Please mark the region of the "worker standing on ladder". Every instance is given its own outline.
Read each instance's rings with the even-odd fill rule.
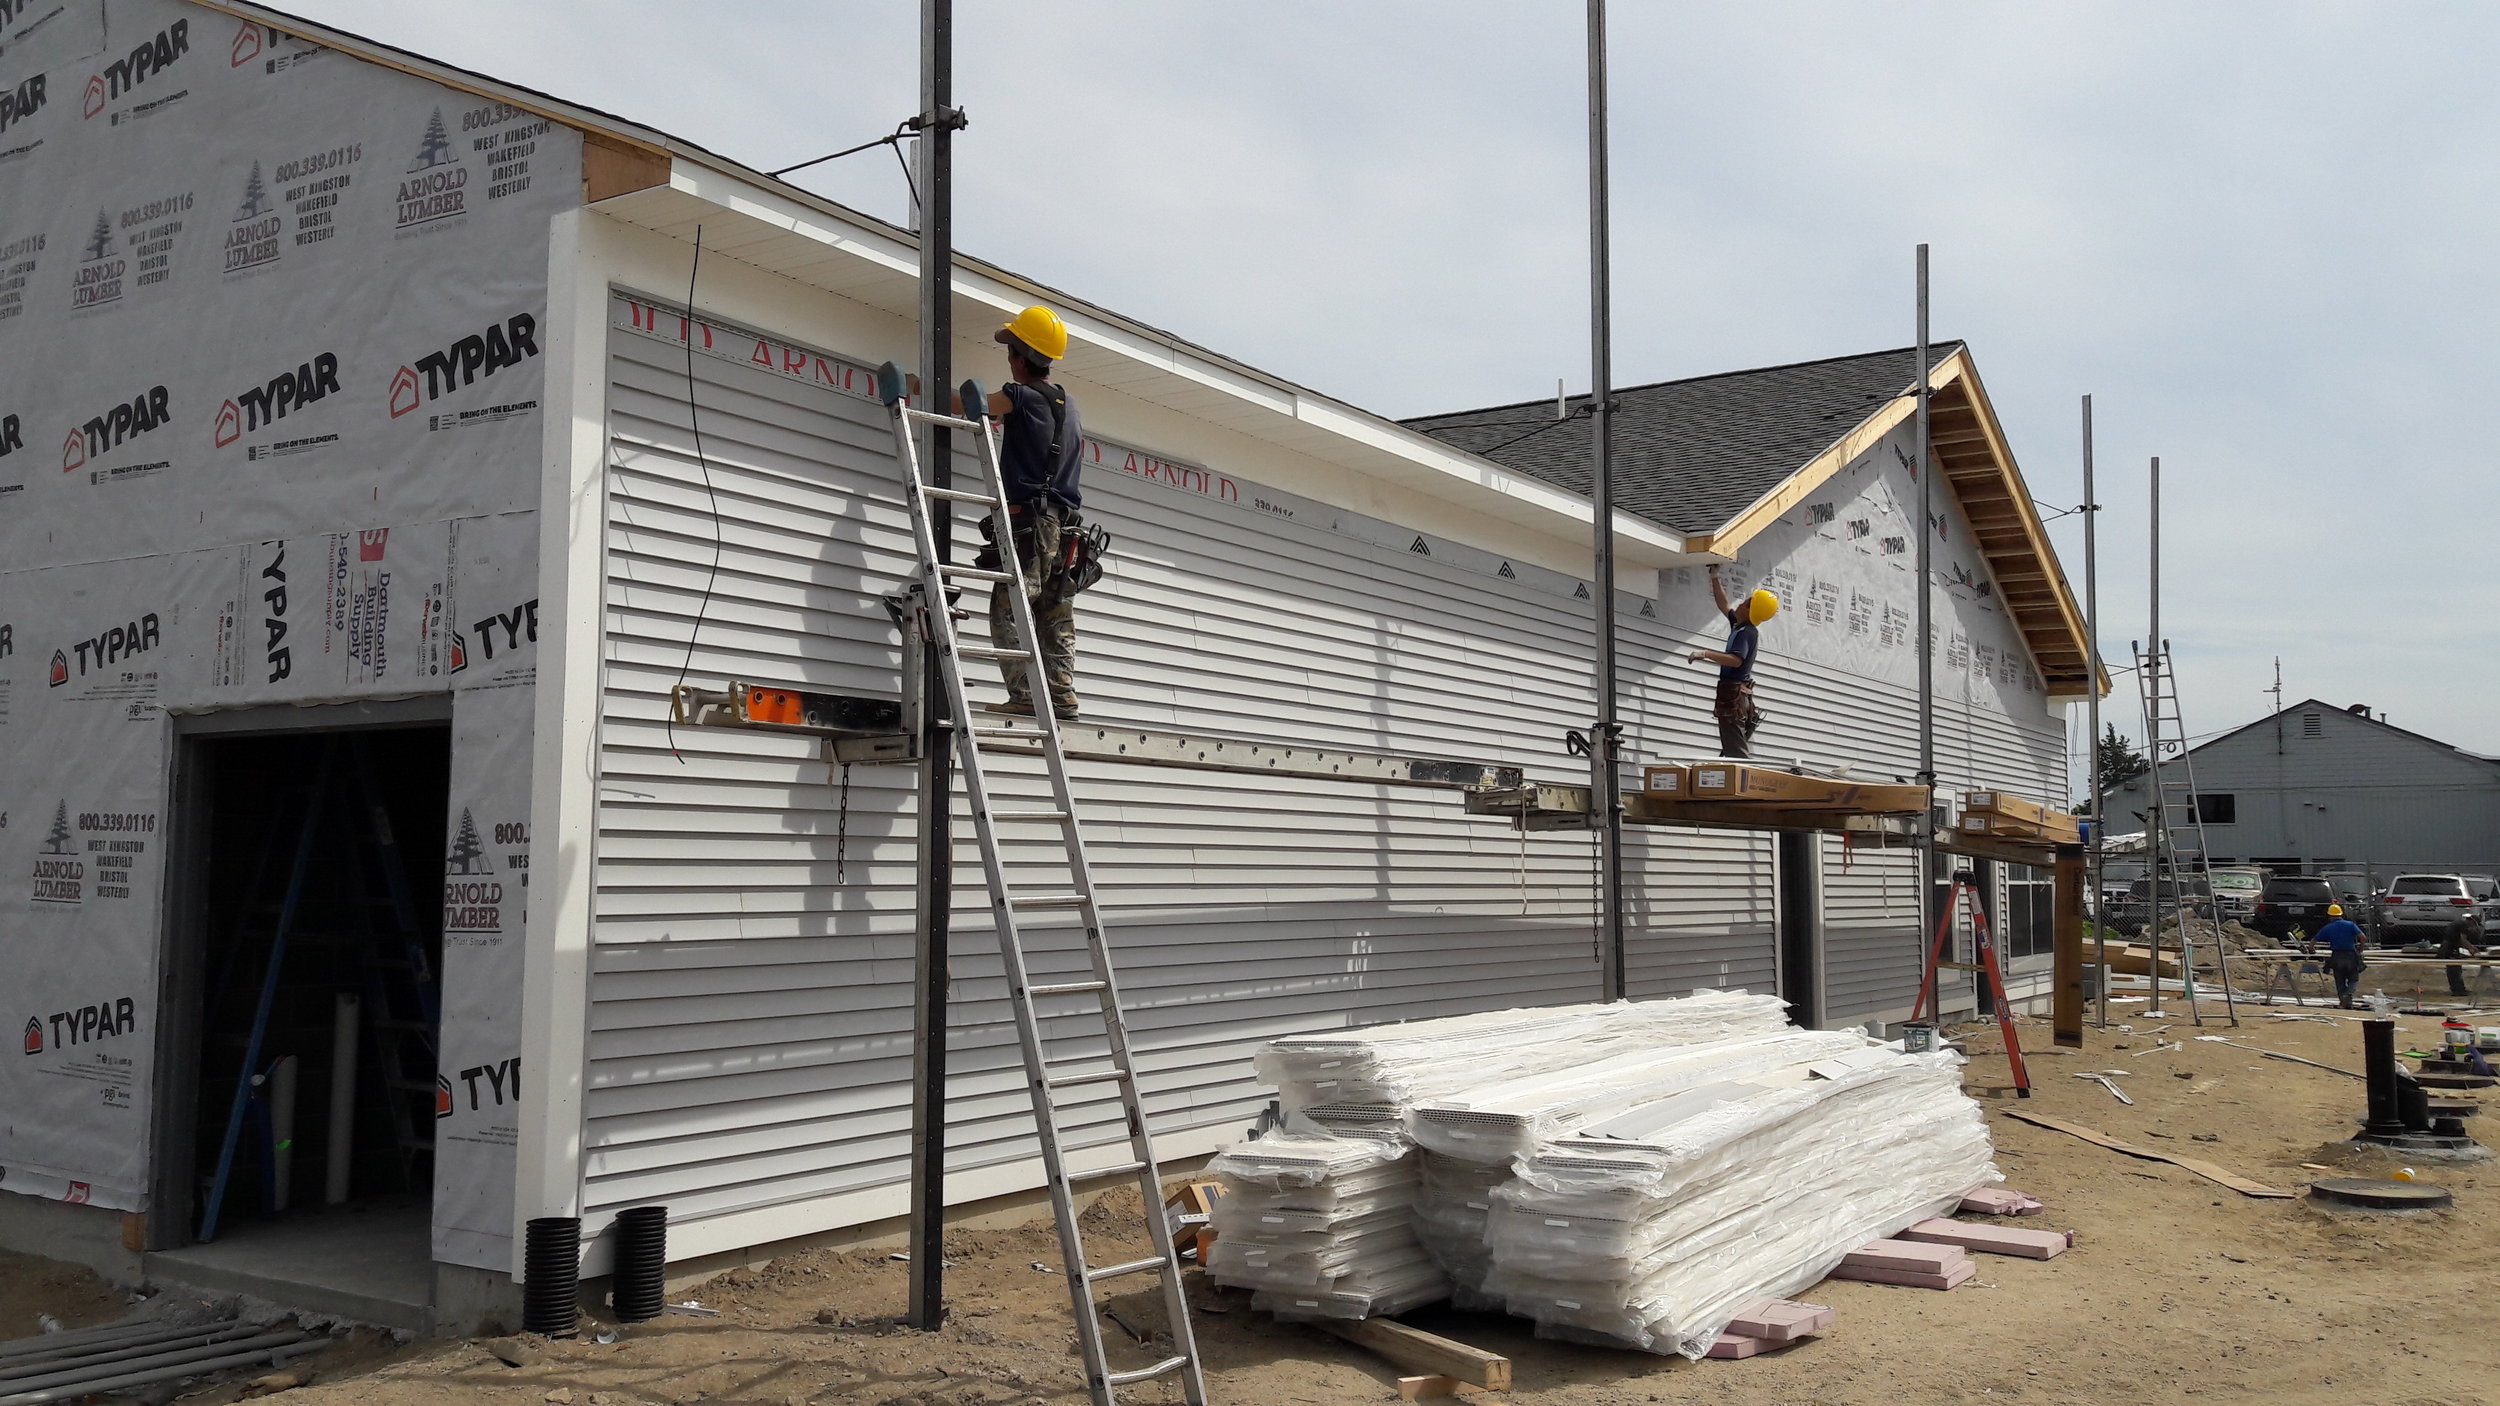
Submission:
[[[1078,412],[1065,390],[1048,379],[1052,363],[1064,356],[1069,338],[1062,318],[1045,306],[1026,307],[993,335],[1007,352],[1009,380],[1002,390],[988,394],[986,407],[955,406],[955,413],[971,417],[985,410],[1001,429],[1000,469],[1009,506],[1009,534],[1021,566],[1037,629],[1051,706],[1059,719],[1076,719],[1074,585],[1070,578],[1070,533],[1080,501],[1079,483],[1082,433]],[[1021,657],[999,660],[1008,698],[985,707],[990,712],[1030,717],[1035,711],[1028,668]],[[1023,652],[1006,583],[993,585],[989,608],[992,643],[997,649]],[[978,564],[995,569],[996,524],[984,520],[983,531],[992,540]],[[918,377],[911,377],[910,393],[919,394]]]
[[[1732,758],[1750,757],[1750,740],[1760,723],[1760,713],[1754,702],[1752,675],[1758,643],[1758,627],[1781,609],[1777,596],[1765,588],[1752,591],[1740,605],[1730,603],[1716,563],[1708,571],[1714,603],[1731,628],[1725,649],[1694,651],[1688,657],[1691,662],[1716,664],[1720,668],[1713,708],[1720,739],[1720,756]]]

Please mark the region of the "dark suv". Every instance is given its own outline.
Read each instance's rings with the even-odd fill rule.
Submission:
[[[2330,919],[2326,909],[2337,901],[2332,882],[2326,877],[2281,876],[2265,879],[2248,925],[2262,934],[2279,941],[2289,940],[2296,931],[2313,936]],[[2360,917],[2348,913],[2358,924]]]

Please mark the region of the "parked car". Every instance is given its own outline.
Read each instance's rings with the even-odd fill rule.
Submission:
[[[2147,928],[2154,916],[2154,880],[2148,877],[2135,880],[2129,887],[2127,895],[2111,907],[2109,914],[2111,925],[2132,937]],[[2164,880],[2158,908],[2158,917],[2168,918],[2174,907],[2192,912],[2195,916],[2209,918],[2214,914],[2214,900],[2211,888],[2205,879]]]
[[[2210,871],[2213,895],[2221,916],[2226,919],[2246,923],[2253,914],[2265,881],[2265,872],[2257,867],[2216,867]]]
[[[2479,945],[2484,928],[2482,911],[2462,876],[2453,874],[2401,874],[2392,879],[2384,899],[2386,927],[2381,940],[2390,943],[2406,943],[2428,938],[2436,941],[2453,933]]]
[[[2500,881],[2490,875],[2463,875],[2470,896],[2475,897],[2486,931],[2500,929]]]
[[[2260,933],[2280,941],[2290,941],[2296,933],[2312,935],[2329,920],[2328,906],[2342,902],[2332,881],[2325,877],[2277,876],[2264,881],[2248,924]],[[2348,911],[2347,916],[2358,924],[2363,922],[2360,914]]]

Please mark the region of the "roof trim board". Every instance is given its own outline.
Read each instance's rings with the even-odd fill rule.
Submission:
[[[2104,697],[2112,690],[2105,665],[2093,660],[2087,629],[1966,346],[1957,346],[1931,369],[1931,450],[1943,478],[1961,504],[2006,605],[2041,671],[2051,701],[2081,699],[2093,680]],[[1915,388],[1907,388],[1713,533],[1687,538],[1692,551],[1727,559],[1917,412]]]

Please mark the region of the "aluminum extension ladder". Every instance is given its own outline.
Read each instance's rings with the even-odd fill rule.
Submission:
[[[2183,988],[2195,1025],[2204,1024],[2194,977],[2193,945],[2189,922],[2199,887],[2211,907],[2217,975],[2230,1024],[2238,1025],[2226,947],[2221,939],[2222,912],[2211,884],[2210,852],[2177,690],[2170,648],[2165,639],[2149,649],[2131,642],[2142,702],[2149,769],[2147,780],[2152,806],[2147,815],[2151,890],[2147,897],[2150,1002],[2145,1015],[2160,1015],[2159,938],[2164,909],[2179,920]]]
[[[1159,1167],[1148,1134],[1095,886],[1085,850],[1022,569],[1013,548],[995,429],[978,385],[967,381],[959,393],[978,419],[935,414],[908,405],[902,371],[889,362],[878,373],[879,396],[891,413],[919,563],[921,620],[937,658],[969,807],[985,868],[1001,958],[1018,1033],[1090,1396],[1100,1406],[1114,1406],[1114,1388],[1179,1372],[1189,1406],[1205,1406],[1207,1395],[1183,1287],[1175,1240],[1163,1223]],[[1160,1274],[1175,1354],[1138,1371],[1110,1371],[1092,1285],[1134,1274]],[[1076,1183],[1134,1175],[1154,1257],[1096,1267],[1085,1256],[1074,1197]],[[1062,1090],[1115,1088],[1128,1132],[1131,1159],[1092,1171],[1071,1173],[1065,1165],[1059,1122]],[[1073,911],[1081,927],[1093,979],[1042,984],[1028,980],[1023,924],[1028,914]],[[1032,728],[975,722],[963,672],[965,658],[1024,661],[1036,706]],[[914,430],[923,424],[966,430],[978,437],[984,492],[934,486],[923,479]],[[948,590],[966,581],[1009,591],[1022,649],[966,644],[959,637]],[[1071,882],[1066,891],[1022,891],[1012,875],[1000,828],[1011,824],[1055,829]],[[1056,1068],[1045,1057],[1037,1001],[1074,997],[1079,1008],[1052,1014],[1054,1025],[1098,1018],[1108,1044],[1108,1067],[1073,1071]],[[941,559],[934,502],[984,507],[998,528],[1000,569],[990,570]],[[985,761],[992,754],[1041,756],[1050,782],[1052,810],[1000,810],[991,799]]]

